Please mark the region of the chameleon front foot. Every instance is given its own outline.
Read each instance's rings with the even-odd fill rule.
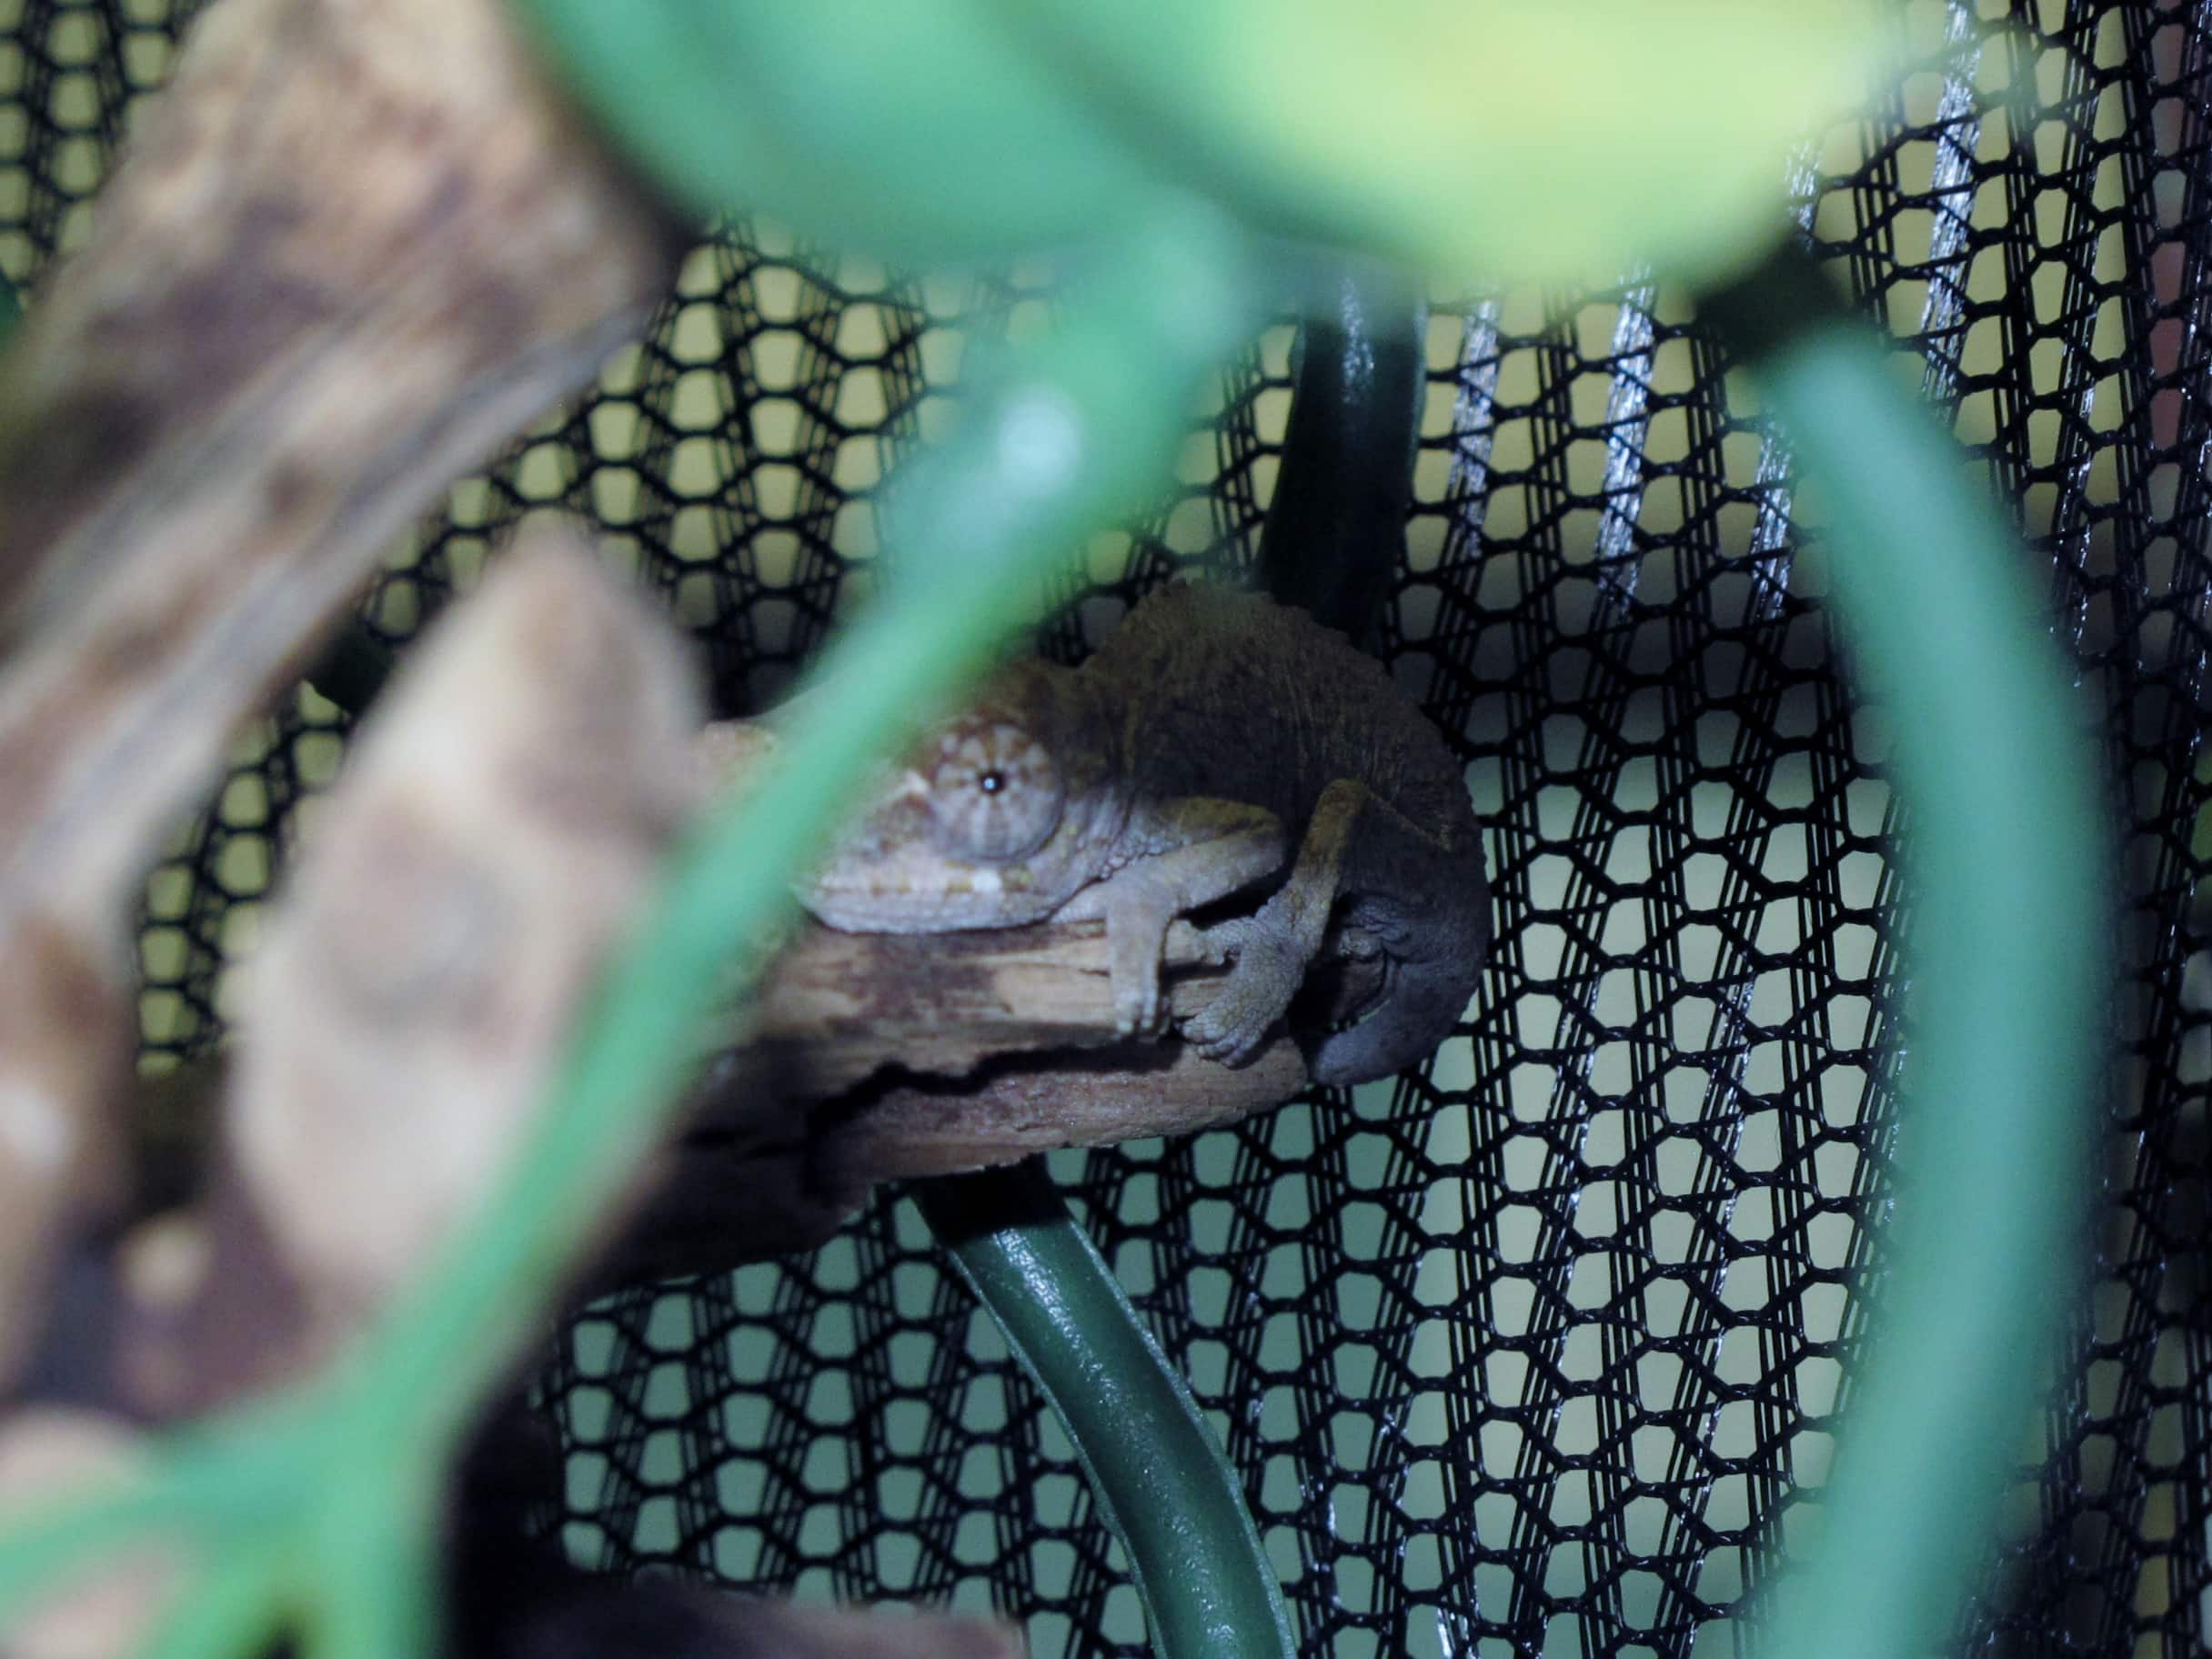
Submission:
[[[1167,1008],[1161,984],[1161,965],[1165,935],[1172,912],[1159,907],[1132,904],[1109,918],[1110,976],[1116,1030],[1121,1036],[1153,1036],[1164,1030]]]
[[[1305,966],[1292,945],[1245,930],[1236,945],[1235,963],[1212,1004],[1182,1022],[1182,1038],[1208,1058],[1232,1069],[1247,1064],[1258,1054],[1271,1031],[1278,1024],[1301,984]]]
[[[1116,1029],[1121,1036],[1154,1035],[1162,1029],[1164,1007],[1157,968],[1151,971],[1124,977],[1116,975],[1112,986]]]

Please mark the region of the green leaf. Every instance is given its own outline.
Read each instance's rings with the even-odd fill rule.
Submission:
[[[1109,7],[1083,0],[819,0],[804,6],[678,0],[645,8],[587,0],[518,0],[564,72],[630,151],[699,211],[762,210],[829,244],[921,263],[1016,253],[1111,232],[1163,186],[1201,193],[1257,227],[1390,254],[1448,276],[1520,280],[1608,278],[1634,262],[1691,278],[1727,271],[1762,251],[1779,233],[1789,146],[1862,99],[1885,43],[1866,0],[1704,0],[1664,6],[1639,0],[1131,0]]]

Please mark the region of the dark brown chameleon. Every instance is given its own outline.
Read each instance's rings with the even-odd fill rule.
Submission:
[[[920,933],[1103,918],[1119,1025],[1129,1033],[1159,1029],[1162,940],[1172,920],[1190,915],[1232,970],[1218,1000],[1181,1028],[1184,1039],[1230,1066],[1247,1061],[1286,1011],[1316,1080],[1339,1085],[1385,1076],[1422,1058],[1451,1030],[1473,991],[1489,942],[1488,895],[1479,830],[1459,761],[1376,662],[1298,609],[1225,587],[1179,583],[1147,597],[1081,669],[1027,660],[1004,670],[966,710],[933,729],[885,782],[799,897],[822,922],[848,932]],[[1312,971],[1357,967],[1338,979],[1362,990],[1307,1021],[1292,1005]]]

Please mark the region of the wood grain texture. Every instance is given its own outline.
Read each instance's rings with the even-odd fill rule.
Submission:
[[[91,242],[45,285],[0,371],[0,926],[35,900],[71,912],[111,907],[181,807],[212,777],[236,723],[276,686],[370,576],[389,541],[453,479],[594,371],[667,291],[679,244],[636,182],[608,161],[538,79],[495,0],[227,0],[207,11],[95,213]]]
[[[99,1208],[106,1181],[96,1151],[121,1140],[113,1084],[135,1035],[129,929],[138,883],[177,818],[215,779],[239,722],[281,683],[371,575],[391,539],[449,483],[558,397],[584,383],[668,289],[682,239],[648,195],[578,127],[526,56],[498,0],[227,0],[208,9],[94,210],[89,243],[49,276],[0,366],[0,1381],[15,1362],[51,1276],[50,1239]]]
[[[847,934],[803,922],[762,986],[755,1023],[729,1028],[747,1036],[710,1062],[683,1134],[661,1155],[655,1196],[592,1274],[595,1286],[719,1269],[824,1242],[880,1181],[989,1168],[1051,1150],[1215,1128],[1289,1100],[1310,1081],[1298,1045],[1279,1029],[1247,1066],[1232,1070],[1172,1038],[1128,1038],[1117,1034],[1103,923],[1087,922],[929,936]],[[1163,980],[1175,1021],[1206,1008],[1226,977],[1186,923],[1170,930]]]

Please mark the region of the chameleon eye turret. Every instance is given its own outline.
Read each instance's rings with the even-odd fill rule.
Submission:
[[[929,803],[934,837],[940,850],[955,856],[994,862],[1022,858],[1041,847],[1061,824],[1066,792],[1059,769],[1046,747],[1022,728],[1003,720],[959,723],[942,737],[929,778]]]

